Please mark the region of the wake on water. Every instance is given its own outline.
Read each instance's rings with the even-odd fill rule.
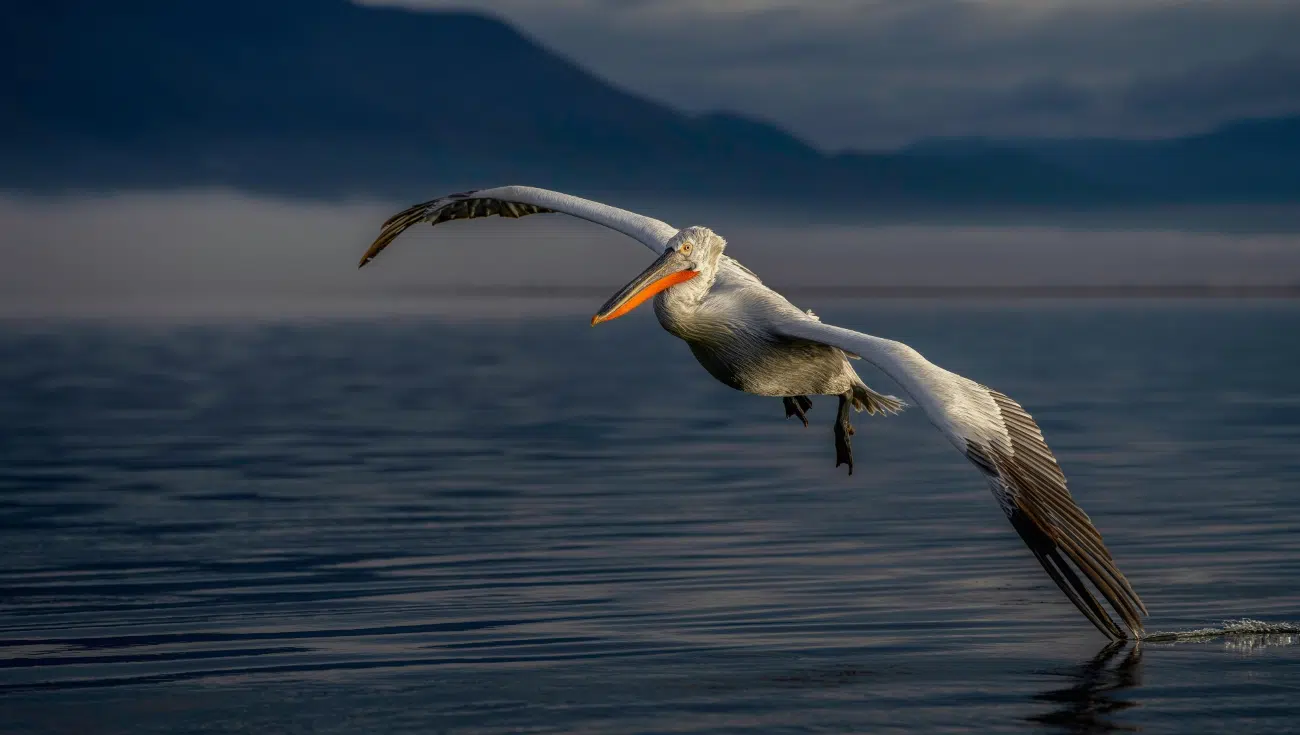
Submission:
[[[1300,644],[1300,625],[1289,623],[1270,623],[1251,619],[1225,620],[1221,627],[1182,631],[1156,632],[1143,635],[1140,642],[1163,643],[1208,642],[1218,639],[1224,639],[1230,646],[1248,649],[1276,646],[1286,646]]]

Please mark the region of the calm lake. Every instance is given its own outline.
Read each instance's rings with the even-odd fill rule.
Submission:
[[[1082,504],[1151,612],[1147,631],[1180,633],[1111,649],[1051,583],[1001,514],[981,477],[914,409],[887,419],[857,416],[856,474],[833,468],[834,398],[817,400],[809,429],[783,417],[781,401],[744,395],[713,381],[647,311],[592,330],[586,323],[599,298],[577,310],[539,309],[539,316],[462,321],[413,315],[346,320],[164,322],[10,321],[0,326],[0,730],[27,733],[348,733],[982,731],[1275,733],[1300,729],[1300,377],[1300,301],[803,301],[825,320],[908,342],[938,364],[1009,393],[1035,415]],[[860,371],[873,388],[898,390],[866,364]]]

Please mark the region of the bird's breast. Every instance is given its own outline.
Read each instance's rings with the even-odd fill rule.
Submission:
[[[702,367],[717,380],[735,389],[759,395],[783,396],[844,393],[851,388],[857,376],[840,350],[826,345],[788,339],[775,334],[768,327],[758,303],[731,295],[712,294],[702,303],[691,308],[668,300],[656,300],[656,316],[665,330],[685,341]]]
[[[823,345],[785,340],[743,329],[721,330],[704,335],[688,333],[682,337],[701,366],[717,380],[735,389],[758,395],[773,396],[840,394],[850,389],[855,375],[840,350]]]

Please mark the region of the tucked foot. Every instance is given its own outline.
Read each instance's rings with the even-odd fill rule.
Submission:
[[[812,407],[812,402],[807,396],[799,395],[801,396],[783,397],[786,418],[793,416],[797,416],[802,422],[805,427],[809,426],[806,415],[806,411]]]
[[[854,462],[849,437],[856,433],[849,421],[849,411],[852,405],[851,396],[843,395],[839,397],[839,404],[836,421],[834,425],[834,431],[836,454],[836,467],[847,463],[850,476],[853,471]]]

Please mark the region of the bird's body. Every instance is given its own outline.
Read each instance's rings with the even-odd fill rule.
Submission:
[[[833,395],[874,393],[863,383],[842,350],[831,346],[781,337],[775,325],[782,319],[811,318],[735,261],[723,255],[716,279],[708,288],[668,289],[655,295],[654,312],[663,329],[686,342],[695,358],[713,377],[732,388],[760,396]]]
[[[847,463],[852,474],[850,407],[886,415],[903,409],[903,402],[868,388],[849,361],[850,356],[867,360],[897,382],[955,448],[980,470],[1006,516],[1053,581],[1095,627],[1114,640],[1140,634],[1144,606],[1114,562],[1094,525],[1068,492],[1065,479],[1034,421],[1020,405],[1001,393],[936,366],[907,345],[822,323],[814,314],[799,309],[722,251],[727,242],[707,227],[678,229],[657,220],[561,193],[527,187],[502,187],[449,196],[417,205],[390,218],[361,262],[363,266],[412,224],[492,216],[516,217],[542,213],[564,213],[600,224],[631,236],[660,255],[644,272],[613,296],[592,319],[592,325],[622,316],[653,296],[655,314],[665,330],[686,342],[695,358],[717,380],[740,391],[783,399],[787,416],[798,416],[807,426],[808,395],[832,395],[840,397],[834,428],[837,464]],[[1105,598],[1128,630],[1118,626],[1089,590],[1089,585]]]

